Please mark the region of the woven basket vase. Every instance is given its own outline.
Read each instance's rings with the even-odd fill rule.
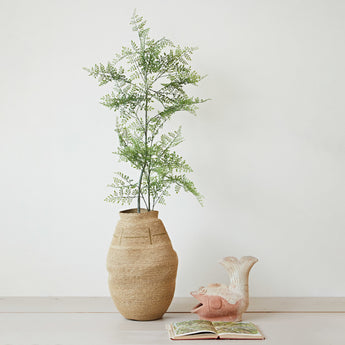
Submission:
[[[136,209],[120,211],[120,219],[116,227],[107,258],[107,269],[109,273],[109,287],[112,298],[119,312],[127,319],[140,320],[152,320],[161,318],[168,308],[172,300],[174,294],[178,260],[176,253],[172,247],[169,237],[162,222],[158,217],[158,211],[149,211],[142,209],[140,214]]]

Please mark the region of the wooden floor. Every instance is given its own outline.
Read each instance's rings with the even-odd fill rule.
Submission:
[[[194,300],[176,299],[170,310],[161,320],[141,322],[126,320],[115,310],[109,298],[1,298],[0,303],[0,345],[85,345],[146,344],[171,344],[165,326],[171,322],[195,318],[193,314],[178,312]],[[278,299],[270,303],[276,308],[260,312],[253,310],[245,314],[245,321],[251,321],[257,324],[267,339],[263,341],[245,340],[231,341],[231,343],[239,343],[243,345],[257,343],[283,345],[296,345],[300,344],[309,345],[345,345],[345,320],[344,299],[332,300],[320,300],[318,309],[315,305],[316,300],[301,299],[299,305],[321,310],[310,310],[293,312],[280,310],[281,306],[289,305],[286,299]],[[204,344],[213,344],[215,340],[205,340],[201,341],[193,340],[193,345]],[[255,305],[260,305],[263,301],[258,300]],[[292,306],[297,300],[291,300]]]

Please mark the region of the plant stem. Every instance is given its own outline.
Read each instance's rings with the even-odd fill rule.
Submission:
[[[147,210],[148,208],[148,207],[145,199],[143,195],[141,193],[141,196],[143,200],[146,207]]]
[[[148,191],[147,195],[148,201],[148,210],[152,209],[151,208],[150,203],[150,197],[151,199],[150,192],[150,166],[148,169],[148,176],[147,181]]]
[[[138,203],[137,209],[137,213],[140,213],[140,207],[141,187],[143,175],[143,174],[147,165],[148,159],[147,157],[148,155],[147,135],[148,129],[148,94],[147,75],[147,71],[146,71],[144,80],[145,86],[145,154],[143,167],[142,167],[139,179],[138,186],[138,200],[137,205]],[[150,211],[150,201],[148,198],[148,205],[147,210]],[[149,191],[149,187],[148,185],[148,189]]]
[[[141,170],[141,171],[138,184],[138,190],[137,207],[137,213],[140,213],[140,207],[141,209],[140,205],[141,199],[140,201],[141,195],[141,187],[143,175],[146,165],[146,160],[145,162]]]
[[[144,166],[142,172],[146,167],[148,159],[148,148],[147,141],[148,123],[148,113],[147,109],[148,99],[148,93],[146,90],[145,99],[145,161]],[[150,202],[149,193],[150,187],[148,183],[148,211],[150,211]],[[147,82],[147,78],[145,78],[145,82]]]

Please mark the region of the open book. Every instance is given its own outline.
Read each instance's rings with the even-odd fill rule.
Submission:
[[[170,339],[175,340],[204,339],[265,339],[254,324],[250,322],[234,322],[212,321],[214,322],[203,320],[191,320],[187,321],[176,322],[169,325],[168,328]]]

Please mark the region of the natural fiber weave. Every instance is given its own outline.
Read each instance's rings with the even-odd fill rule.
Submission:
[[[107,267],[109,274],[109,287],[112,298],[119,311],[125,318],[137,320],[152,320],[161,318],[168,308],[174,295],[178,261],[176,253],[173,249],[168,235],[162,222],[158,217],[158,211],[151,211],[141,210],[141,213],[136,213],[136,208],[120,212],[120,219],[116,227],[107,258]]]

